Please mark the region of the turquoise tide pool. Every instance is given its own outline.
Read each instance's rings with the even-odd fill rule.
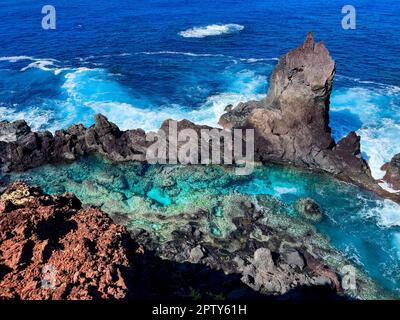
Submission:
[[[187,219],[165,220],[153,219],[151,214],[169,216],[185,213],[190,215],[200,210],[209,210],[209,231],[213,236],[222,237],[232,230],[224,216],[231,214],[220,210],[218,200],[218,195],[269,195],[273,197],[275,205],[274,211],[284,215],[297,215],[294,204],[297,199],[308,197],[318,202],[323,210],[324,219],[316,225],[317,229],[329,239],[334,247],[365,271],[382,286],[390,290],[400,297],[400,234],[399,205],[387,200],[383,200],[354,186],[339,182],[329,177],[273,165],[258,166],[251,176],[236,176],[233,169],[228,169],[217,166],[153,166],[130,163],[114,164],[97,157],[90,157],[69,165],[47,166],[25,173],[8,176],[13,180],[21,179],[30,183],[41,185],[45,192],[54,193],[74,192],[84,203],[97,206],[112,215],[125,215],[124,223],[130,228],[144,228],[163,239],[168,239],[168,235]]]

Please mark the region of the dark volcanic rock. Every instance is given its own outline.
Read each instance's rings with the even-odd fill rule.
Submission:
[[[96,115],[94,125],[87,129],[82,125],[73,125],[67,130],[56,131],[54,136],[49,132],[31,132],[29,127],[23,122],[18,121],[13,123],[3,122],[0,125],[0,163],[2,171],[6,172],[15,171],[22,171],[39,166],[44,164],[65,161],[73,161],[79,157],[92,153],[98,153],[106,156],[113,161],[124,161],[133,160],[144,161],[147,145],[145,133],[142,129],[124,131],[120,131],[116,125],[110,122],[103,115]]]
[[[354,153],[359,149],[359,141],[353,132],[336,146],[331,134],[331,130],[329,126],[329,102],[335,71],[335,63],[330,56],[323,43],[315,43],[311,32],[303,44],[282,57],[274,70],[270,80],[270,86],[266,99],[259,102],[240,103],[236,108],[221,117],[220,124],[226,127],[233,128],[237,127],[254,128],[256,132],[256,149],[261,160],[293,164],[326,171],[335,174],[348,174],[344,170],[348,171],[352,170],[357,174],[370,176],[369,169],[366,163]]]
[[[141,129],[122,131],[102,115],[95,115],[95,124],[88,128],[81,125],[73,125],[67,130],[56,131],[54,136],[49,132],[32,132],[23,120],[11,123],[7,122],[0,123],[0,168],[2,172],[23,171],[49,163],[66,162],[73,161],[80,157],[93,153],[100,154],[115,162],[130,161],[146,161],[146,150],[154,141],[146,141],[146,132]],[[166,120],[161,127],[166,136],[166,141],[171,143],[166,147],[173,145],[169,138],[170,126],[180,132],[186,129],[194,129],[200,138],[201,129],[212,129],[212,127],[197,125],[187,120],[178,121]],[[186,142],[179,142],[175,147],[179,148]],[[223,129],[216,129],[217,134]],[[221,150],[224,144],[221,143]]]
[[[7,142],[11,142],[15,141],[24,136],[25,136],[31,132],[30,128],[25,121],[21,120],[18,120],[11,124],[8,124],[10,123],[4,121],[0,123],[0,141]]]
[[[386,171],[386,173],[383,179],[384,180],[390,184],[392,188],[396,190],[400,190],[400,154],[396,154],[389,163],[385,164],[382,168],[382,170]]]
[[[48,162],[48,159],[52,156],[54,140],[50,132],[32,132],[27,124],[23,121],[17,121],[12,123],[6,122],[0,122],[0,165],[3,171],[10,171],[15,170],[20,171],[29,168],[36,167]]]

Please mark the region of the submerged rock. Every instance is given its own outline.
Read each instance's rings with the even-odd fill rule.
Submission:
[[[148,197],[153,200],[159,204],[163,206],[168,206],[172,203],[168,194],[162,190],[158,188],[152,188],[147,194]]]
[[[294,206],[296,211],[303,217],[314,222],[320,222],[323,218],[322,212],[320,206],[313,200],[309,198],[304,198],[306,199],[301,199],[296,202]]]

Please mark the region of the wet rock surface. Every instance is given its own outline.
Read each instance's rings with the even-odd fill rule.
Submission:
[[[329,298],[371,297],[379,293],[379,289],[364,275],[357,270],[358,291],[356,295],[343,289],[341,269],[350,263],[329,245],[328,240],[318,234],[313,226],[298,218],[286,216],[276,210],[276,200],[268,196],[247,197],[237,195],[219,199],[223,214],[213,225],[219,227],[220,233],[212,232],[212,224],[208,212],[202,210],[190,216],[178,215],[168,218],[168,223],[179,225],[178,221],[187,221],[166,238],[154,232],[150,238],[148,231],[135,228],[130,232],[137,241],[163,259],[184,264],[190,262],[205,266],[211,270],[219,270],[225,274],[235,275],[242,283],[246,284],[247,296],[237,288],[229,285],[219,289],[218,295],[227,298],[254,298],[254,292],[260,293],[275,299],[295,299],[310,298],[315,292],[321,292],[321,298]],[[156,215],[152,221],[164,221],[165,217]],[[204,225],[209,225],[211,230],[204,229]],[[249,293],[249,287],[254,291]],[[224,214],[229,210],[229,214]]]

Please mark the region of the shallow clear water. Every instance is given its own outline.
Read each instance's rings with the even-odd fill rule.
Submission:
[[[380,200],[375,196],[356,187],[336,181],[328,177],[277,166],[267,166],[259,167],[249,176],[235,176],[232,171],[213,166],[206,167],[164,166],[146,166],[131,164],[111,164],[97,158],[87,158],[71,165],[47,166],[24,173],[11,175],[12,179],[21,179],[42,186],[45,191],[51,193],[73,192],[85,203],[98,206],[110,214],[127,214],[129,218],[127,224],[134,227],[143,227],[154,233],[165,227],[170,231],[178,228],[179,222],[169,222],[165,226],[155,222],[148,215],[149,211],[168,216],[184,212],[194,213],[201,208],[211,206],[213,215],[217,218],[221,215],[216,200],[218,195],[239,194],[253,195],[266,194],[276,198],[282,203],[276,208],[283,214],[296,215],[293,205],[296,200],[306,197],[314,198],[323,207],[324,219],[317,226],[318,230],[327,236],[335,247],[347,257],[366,271],[374,279],[400,296],[400,221],[399,216],[400,206],[392,202]],[[218,229],[217,224],[212,224],[209,231],[216,236],[224,236],[224,229]]]

